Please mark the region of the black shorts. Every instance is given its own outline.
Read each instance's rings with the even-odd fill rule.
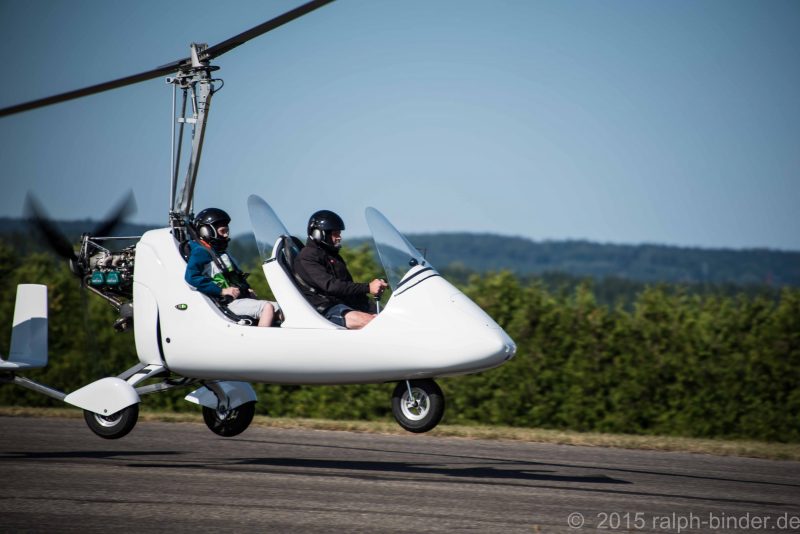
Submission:
[[[344,304],[337,304],[327,309],[323,314],[326,319],[342,327],[346,327],[345,315],[351,311],[355,311],[352,308]]]

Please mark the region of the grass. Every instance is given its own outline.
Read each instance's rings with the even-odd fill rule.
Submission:
[[[439,425],[427,435],[438,437],[452,437],[472,439],[509,440],[514,441],[595,447],[608,447],[644,450],[682,452],[770,459],[800,461],[800,444],[794,444],[739,440],[705,439],[664,436],[648,436],[567,431],[496,426]],[[377,421],[350,421],[256,416],[252,424],[256,426],[291,429],[309,429],[402,435],[409,434],[393,422]],[[0,416],[82,418],[82,411],[77,409],[61,408],[0,407]],[[199,412],[168,412],[140,411],[140,421],[185,422],[202,422]]]

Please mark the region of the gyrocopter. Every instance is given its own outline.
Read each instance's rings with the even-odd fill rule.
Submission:
[[[173,106],[173,167],[168,227],[145,232],[134,244],[114,247],[122,238],[106,236],[126,213],[130,203],[122,203],[110,220],[92,234],[83,234],[77,253],[31,199],[32,217],[59,254],[65,257],[84,288],[108,301],[120,314],[113,326],[120,331],[133,330],[139,363],[117,376],[102,378],[68,394],[21,376],[28,370],[44,367],[48,362],[46,285],[18,285],[9,357],[0,361],[0,382],[17,384],[83,409],[87,425],[99,436],[111,439],[123,437],[137,424],[140,396],[178,388],[194,389],[184,398],[202,406],[204,420],[211,430],[221,436],[236,436],[251,424],[257,398],[250,382],[293,385],[378,383],[397,382],[392,397],[392,411],[400,426],[412,432],[424,432],[436,427],[444,414],[444,397],[434,378],[474,373],[500,365],[514,356],[517,346],[496,322],[460,291],[444,279],[377,209],[366,208],[366,220],[392,293],[379,315],[361,330],[347,330],[328,321],[304,299],[293,273],[293,262],[303,243],[291,235],[267,202],[253,194],[246,200],[266,280],[284,314],[279,328],[257,328],[230,313],[224,305],[196,291],[184,281],[187,242],[193,238],[193,198],[210,102],[221,81],[211,76],[218,68],[209,61],[245,42],[333,1],[314,0],[214,46],[192,44],[190,57],[136,75],[0,110],[0,117],[167,75],[174,91],[173,104],[181,94],[182,107]],[[191,148],[182,189],[177,187],[185,125],[191,125]]]

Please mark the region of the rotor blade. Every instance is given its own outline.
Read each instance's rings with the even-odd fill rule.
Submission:
[[[129,191],[127,195],[117,204],[111,213],[94,231],[91,235],[96,236],[108,236],[113,232],[114,228],[126,218],[136,211],[136,203],[132,191]]]
[[[36,229],[37,228],[54,251],[64,259],[76,261],[77,257],[73,248],[66,236],[52,223],[40,203],[29,193],[26,198],[26,215]]]
[[[6,116],[71,100],[130,85],[162,76],[192,65],[191,58],[184,58],[141,73],[32,101],[0,109],[0,117]],[[201,60],[212,59],[252,39],[332,2],[333,0],[313,0],[255,27],[209,48],[201,52]]]
[[[224,41],[210,47],[201,53],[201,59],[205,60],[209,59],[213,59],[252,39],[279,27],[306,14],[334,1],[335,0],[313,0],[292,10],[287,12]]]
[[[148,80],[174,72],[181,66],[188,61],[190,65],[190,60],[185,59],[176,61],[148,71],[114,80],[44,98],[0,109],[0,117],[6,116],[54,104],[71,100]]]

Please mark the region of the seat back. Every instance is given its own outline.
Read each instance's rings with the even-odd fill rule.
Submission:
[[[282,236],[282,240],[281,251],[279,255],[279,260],[282,264],[290,273],[294,273],[294,261],[304,246],[302,242],[295,236]]]
[[[297,274],[294,268],[294,263],[304,245],[296,236],[282,236],[282,242],[278,256],[278,260],[284,270],[295,285],[302,293],[307,291],[314,292],[316,291]]]

